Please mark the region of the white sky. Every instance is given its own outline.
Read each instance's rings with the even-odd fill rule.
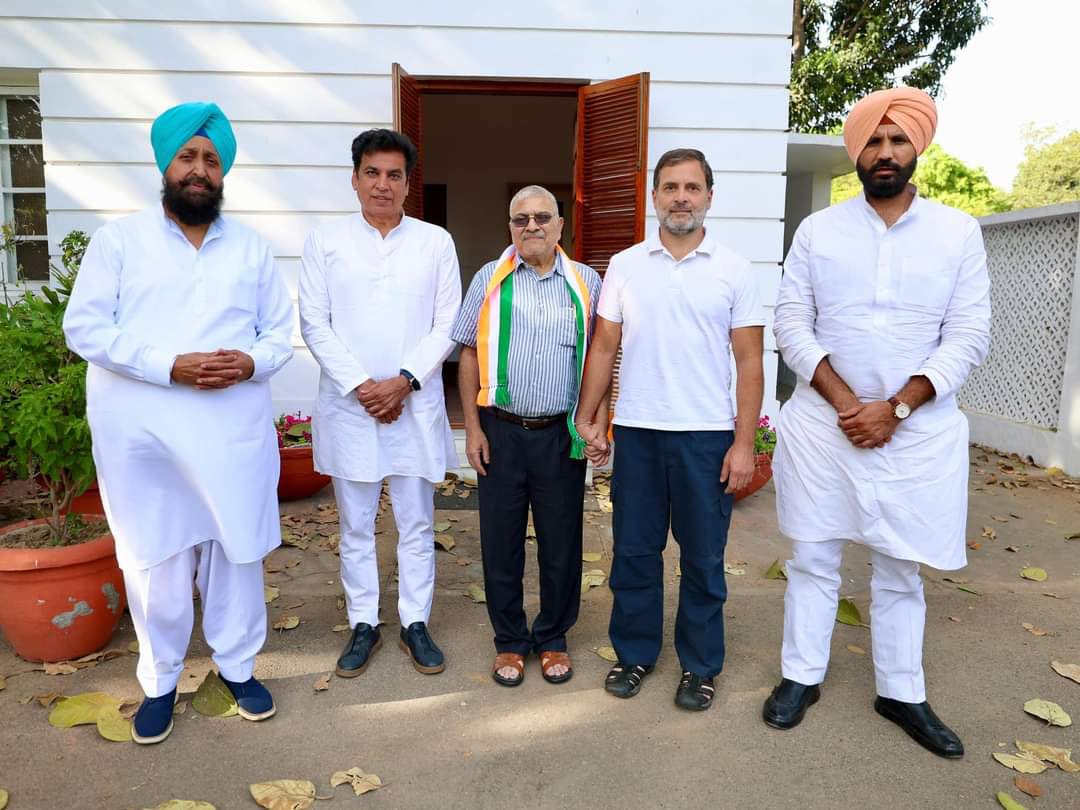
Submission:
[[[935,140],[947,151],[972,166],[983,166],[992,182],[1008,192],[1023,156],[1022,130],[1027,123],[1058,126],[1058,137],[1080,126],[1080,0],[989,0],[989,13],[993,20],[972,38],[945,76],[938,100],[939,124]]]

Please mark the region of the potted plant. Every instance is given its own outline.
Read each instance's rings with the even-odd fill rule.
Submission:
[[[735,500],[740,500],[756,492],[772,478],[771,459],[776,443],[776,434],[767,415],[763,415],[759,420],[755,435],[754,449],[755,455],[755,472],[748,486],[736,493]]]
[[[331,482],[331,478],[315,471],[312,452],[311,423],[313,419],[309,416],[305,417],[299,411],[295,414],[284,414],[275,421],[280,455],[280,470],[278,486],[278,497],[282,502],[310,497]]]
[[[32,499],[40,517],[0,527],[0,627],[17,654],[30,660],[56,661],[78,657],[105,647],[115,628],[124,607],[123,579],[116,561],[114,544],[103,515],[77,515],[71,504],[95,478],[90,434],[85,415],[85,362],[67,349],[62,329],[63,315],[88,239],[77,230],[62,240],[64,270],[54,269],[57,286],[42,288],[40,296],[27,292],[12,300],[6,292],[0,306],[0,464],[13,476],[41,482],[41,492]]]

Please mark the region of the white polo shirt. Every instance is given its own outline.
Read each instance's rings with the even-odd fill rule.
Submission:
[[[678,261],[663,247],[656,230],[643,242],[612,256],[604,281],[597,314],[605,319],[622,325],[622,356],[614,423],[625,426],[663,430],[733,430],[735,412],[731,392],[730,331],[735,328],[765,325],[764,313],[751,264],[707,235],[697,249]]]

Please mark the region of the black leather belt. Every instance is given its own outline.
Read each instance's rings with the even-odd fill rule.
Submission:
[[[545,428],[559,422],[565,422],[567,415],[566,413],[540,417],[523,417],[492,406],[491,410],[498,419],[512,423],[520,426],[527,430],[536,430]]]

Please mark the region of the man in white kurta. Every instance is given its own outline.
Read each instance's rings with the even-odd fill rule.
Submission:
[[[963,756],[962,743],[927,705],[921,656],[925,608],[919,564],[950,570],[964,567],[969,425],[957,407],[956,394],[973,368],[985,358],[989,343],[989,284],[980,227],[970,215],[920,197],[908,181],[937,124],[933,102],[922,91],[900,88],[868,96],[852,111],[844,137],[866,193],[807,217],[798,229],[789,252],[775,312],[776,343],[798,378],[797,390],[781,412],[774,464],[780,530],[793,540],[793,557],[788,563],[781,683],[764,707],[765,722],[777,728],[792,728],[816,699],[826,671],[838,597],[842,548],[850,539],[869,547],[872,565],[870,621],[878,698],[874,707],[930,750],[945,757]]]
[[[417,151],[404,135],[388,130],[368,130],[353,141],[353,182],[362,210],[310,234],[304,247],[299,292],[301,326],[304,339],[321,368],[313,422],[315,469],[332,476],[341,519],[340,544],[341,574],[352,633],[335,670],[342,678],[359,675],[381,643],[379,624],[379,582],[374,532],[382,481],[387,480],[398,533],[399,616],[402,646],[418,671],[430,674],[442,671],[445,659],[427,630],[434,590],[434,486],[457,461],[445,406],[441,369],[454,344],[449,336],[461,301],[461,285],[455,246],[446,230],[404,215],[403,207]]]
[[[203,630],[221,674],[238,699],[242,716],[260,720],[274,713],[269,693],[253,678],[254,659],[267,633],[261,559],[281,542],[275,489],[279,464],[268,379],[291,358],[292,303],[268,245],[250,229],[219,214],[223,181],[236,150],[230,125],[215,104],[190,103],[169,110],[155,122],[152,133],[155,156],[164,176],[163,203],[109,223],[95,234],[86,253],[66,313],[64,326],[69,346],[87,361],[87,413],[101,494],[123,572],[130,611],[140,648],[137,676],[147,698],[134,721],[136,742],[158,742],[169,734],[175,692],[193,624],[192,579],[202,596]]]

